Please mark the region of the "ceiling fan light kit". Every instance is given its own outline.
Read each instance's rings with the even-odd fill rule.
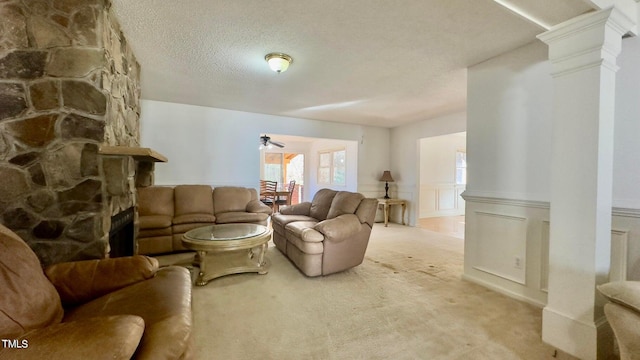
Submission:
[[[274,145],[280,148],[284,148],[284,144],[279,142],[273,141],[272,141],[270,137],[265,134],[266,135],[260,136],[260,143],[259,150],[270,149],[272,149]]]
[[[265,59],[269,65],[270,68],[277,73],[283,72],[287,70],[289,66],[293,61],[292,57],[286,54],[280,53],[270,53],[265,56]]]

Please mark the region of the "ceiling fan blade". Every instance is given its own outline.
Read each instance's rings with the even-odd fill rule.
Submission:
[[[284,148],[285,145],[282,143],[277,142],[273,141],[270,141],[268,142],[275,146],[282,148]]]

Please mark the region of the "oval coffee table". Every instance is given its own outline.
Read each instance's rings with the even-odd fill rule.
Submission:
[[[183,236],[182,245],[188,249],[198,251],[194,257],[194,265],[199,267],[199,274],[195,284],[201,286],[205,285],[211,280],[226,275],[250,272],[256,272],[260,274],[267,274],[270,264],[265,255],[267,248],[267,244],[271,237],[271,230],[262,225],[233,223],[205,226],[188,231]],[[260,248],[256,257],[255,250]]]

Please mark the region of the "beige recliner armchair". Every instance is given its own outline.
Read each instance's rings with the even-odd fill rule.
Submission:
[[[606,317],[613,330],[618,342],[621,360],[636,360],[640,359],[640,282],[636,281],[618,281],[599,285],[598,289],[610,302],[604,305],[604,309]]]
[[[306,202],[282,208],[280,212],[272,216],[273,240],[277,248],[284,254],[307,276],[327,275],[354,267],[362,263],[368,243],[377,208],[377,200],[365,198],[362,194],[344,191],[336,191],[328,189],[321,189],[316,194],[311,202]]]
[[[23,240],[5,226],[0,225],[0,338],[7,341],[0,346],[0,359],[187,359],[193,357],[192,344],[191,277],[185,268],[172,266],[159,269],[157,260],[144,256],[139,256],[61,263],[49,266],[43,271],[36,255]]]

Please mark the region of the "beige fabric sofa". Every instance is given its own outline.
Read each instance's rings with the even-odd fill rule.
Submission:
[[[185,268],[173,266],[159,269],[157,260],[141,255],[101,260],[92,260],[55,264],[43,270],[36,255],[23,240],[6,227],[0,225],[0,338],[11,342],[0,347],[0,359],[183,359],[193,357],[192,338],[191,281],[189,273]]]
[[[362,263],[368,243],[377,208],[377,200],[365,198],[362,194],[350,192],[321,189],[315,195],[312,201],[289,206],[272,216],[273,240],[277,248],[284,254],[306,275],[311,277],[330,274],[354,267]]]
[[[181,243],[182,235],[189,230],[199,227],[213,224],[236,223],[252,223],[266,225],[273,209],[258,200],[257,192],[254,188],[232,187],[219,187],[213,188],[208,185],[179,185],[174,187],[160,186],[153,186],[138,188],[138,212],[139,232],[136,240],[138,254],[160,254],[186,250]]]
[[[604,309],[606,317],[614,332],[618,345],[621,360],[640,360],[640,282],[636,281],[618,281],[600,285],[596,288],[611,302],[605,304]]]

